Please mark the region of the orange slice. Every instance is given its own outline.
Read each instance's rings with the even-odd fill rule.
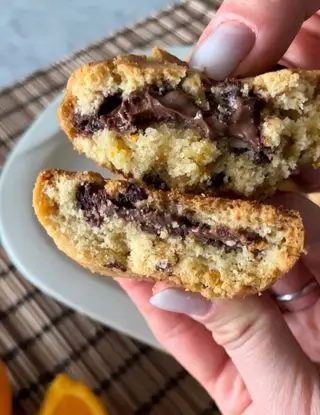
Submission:
[[[0,362],[0,411],[1,415],[11,415],[12,409],[12,391],[8,376],[7,370],[3,362],[1,360]]]
[[[50,386],[47,392],[39,415],[108,415],[108,413],[99,399],[93,393],[90,389],[83,384],[72,380],[64,374],[60,374],[55,379]]]

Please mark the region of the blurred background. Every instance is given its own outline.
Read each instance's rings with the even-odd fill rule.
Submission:
[[[0,0],[0,88],[18,80],[33,71],[45,67],[75,50],[86,46],[90,42],[96,41],[112,32],[149,15],[149,14],[175,2],[174,0]]]

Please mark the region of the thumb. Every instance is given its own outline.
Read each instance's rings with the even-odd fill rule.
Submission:
[[[275,408],[286,408],[286,413],[305,413],[306,405],[310,404],[314,388],[319,388],[318,374],[316,367],[303,352],[291,333],[275,303],[267,295],[248,297],[244,299],[207,301],[196,294],[187,294],[176,289],[168,289],[155,294],[150,300],[152,304],[160,308],[187,314],[204,325],[210,331],[215,341],[223,347],[235,365],[243,379],[254,403],[264,408],[265,413],[278,413]],[[296,409],[301,408],[301,412]]]
[[[225,0],[217,13],[207,27],[201,37],[190,60],[191,65],[198,69],[205,69],[215,80],[222,80],[236,70],[237,75],[243,76],[259,74],[269,69],[282,57],[297,34],[305,19],[314,13],[320,6],[319,0],[308,0],[304,1],[296,0]]]

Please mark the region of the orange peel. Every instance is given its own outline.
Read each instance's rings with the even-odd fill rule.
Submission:
[[[41,408],[39,415],[69,415],[73,414],[78,415],[109,415],[99,398],[86,386],[80,382],[74,381],[64,374],[60,374],[55,379],[50,386],[46,394],[45,399]]]
[[[11,415],[12,411],[12,390],[9,379],[7,370],[5,365],[1,360],[0,362],[0,411],[1,415]]]

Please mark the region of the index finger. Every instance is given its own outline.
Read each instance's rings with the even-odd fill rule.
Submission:
[[[225,0],[217,13],[203,33],[191,58],[191,65],[199,69],[205,69],[215,80],[222,80],[235,71],[238,76],[256,75],[269,69],[282,57],[297,34],[306,18],[314,13],[319,7],[319,0],[310,0],[302,2],[298,0],[278,0],[274,1],[266,0]]]
[[[216,401],[224,413],[241,413],[249,404],[250,398],[235,367],[226,354],[223,348],[216,344],[211,334],[204,326],[185,315],[161,310],[151,305],[149,300],[152,295],[153,284],[145,281],[138,281],[125,278],[118,278],[117,281],[130,297],[144,317],[158,340],[176,359],[207,391]]]

